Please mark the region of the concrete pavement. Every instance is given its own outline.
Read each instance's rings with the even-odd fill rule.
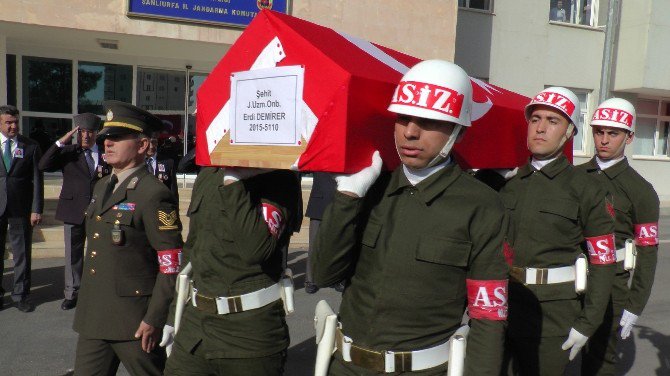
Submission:
[[[60,311],[60,305],[62,298],[63,258],[34,259],[33,270],[33,286],[31,298],[38,308],[32,313],[21,313],[11,305],[9,297],[5,297],[5,309],[0,312],[0,336],[3,344],[0,348],[0,374],[15,376],[31,375],[44,376],[65,375],[73,366],[77,335],[71,329],[74,311]],[[670,285],[670,236],[665,234],[659,253],[659,262],[655,285],[650,302],[629,339],[621,343],[620,349],[623,355],[619,375],[670,375],[670,297],[664,287]],[[314,295],[305,294],[303,287],[306,252],[304,248],[291,248],[289,255],[289,264],[295,272],[296,292],[295,298],[297,311],[288,318],[291,336],[291,341],[286,369],[286,376],[307,376],[312,374],[315,351],[313,327],[313,310],[319,299],[327,299],[337,311],[340,295],[332,289],[322,289]],[[12,278],[11,259],[5,263],[8,268],[3,277],[3,286],[8,287]],[[664,216],[661,226],[663,235],[670,229],[670,218]],[[118,375],[128,375],[122,369]],[[569,375],[578,375],[573,372]]]

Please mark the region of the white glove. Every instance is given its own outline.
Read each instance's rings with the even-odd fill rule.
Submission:
[[[572,361],[587,342],[588,338],[573,328],[571,328],[568,338],[562,345],[563,350],[571,349],[569,357],[569,360]]]
[[[511,179],[512,178],[516,175],[518,171],[518,167],[517,167],[513,169],[493,169],[493,171],[494,171],[503,177],[506,181]]]
[[[225,168],[224,177],[224,182],[230,180],[234,182],[241,180],[250,178],[257,175],[271,171],[271,169],[259,168],[249,168],[231,167],[229,168]]]
[[[350,192],[355,194],[359,197],[364,197],[371,186],[380,175],[382,164],[382,160],[378,151],[375,151],[372,156],[371,165],[354,174],[344,175],[339,175],[335,177],[337,185],[337,190],[341,192]]]
[[[629,336],[632,329],[639,317],[636,315],[624,309],[622,317],[620,321],[621,328],[621,332],[620,334],[622,339],[626,339]]]
[[[161,341],[158,346],[165,347],[167,356],[169,357],[170,356],[174,340],[175,331],[174,327],[166,324],[163,329],[163,332]]]

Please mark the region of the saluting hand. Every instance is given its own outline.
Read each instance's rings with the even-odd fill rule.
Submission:
[[[154,349],[159,340],[161,333],[158,332],[155,327],[148,324],[143,321],[140,324],[138,329],[135,334],[135,338],[140,339],[141,337],[141,342],[142,350],[149,353]]]
[[[58,140],[60,144],[65,145],[70,144],[72,141],[73,136],[79,129],[79,125],[68,132]]]

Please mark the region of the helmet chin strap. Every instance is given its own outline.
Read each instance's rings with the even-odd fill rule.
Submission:
[[[433,167],[447,160],[449,157],[450,152],[460,133],[462,129],[462,125],[458,124],[454,124],[453,129],[446,143],[437,156],[433,158],[429,164],[421,170],[428,168]]]
[[[621,157],[625,155],[625,152],[626,142],[630,136],[632,134],[629,132],[621,143],[617,150],[616,149],[615,155],[617,155],[618,156],[613,158],[613,159]]]

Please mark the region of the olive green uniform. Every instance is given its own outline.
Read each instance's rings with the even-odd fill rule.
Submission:
[[[616,348],[619,324],[624,309],[636,315],[640,316],[650,296],[656,268],[658,247],[657,234],[659,215],[659,198],[652,186],[633,169],[625,159],[602,171],[594,158],[590,161],[577,167],[595,177],[613,196],[613,202],[616,215],[615,220],[616,249],[624,248],[626,239],[632,239],[636,242],[637,260],[630,288],[628,284],[631,272],[624,270],[622,261],[617,263],[616,272],[610,303],[605,313],[605,319],[587,345],[582,362],[582,374],[587,375],[615,375],[617,357]],[[652,231],[636,233],[635,226],[645,226]]]
[[[466,373],[472,375],[493,375],[499,372],[502,359],[505,319],[507,314],[506,295],[508,269],[503,257],[503,240],[507,222],[502,204],[496,193],[461,170],[453,163],[414,186],[410,184],[401,166],[391,174],[383,172],[364,198],[354,198],[337,192],[331,205],[326,209],[317,240],[318,253],[311,259],[316,285],[328,286],[345,279],[349,281],[344,293],[339,315],[344,335],[350,337],[355,345],[375,351],[413,351],[429,348],[446,342],[460,325],[468,302],[468,283],[499,283],[504,289],[500,301],[491,297],[491,306],[499,308],[497,317],[472,319],[467,348]],[[339,350],[330,363],[330,375],[371,375],[377,372],[343,361]],[[443,375],[448,368],[444,365],[410,373],[420,375]]]
[[[561,156],[538,171],[529,163],[520,168],[517,174],[500,192],[510,217],[508,240],[514,252],[513,267],[553,268],[573,265],[579,255],[584,254],[588,256],[586,238],[612,237],[614,230],[613,218],[609,211],[606,191],[591,177],[570,165],[565,156]],[[602,321],[610,292],[615,270],[613,259],[606,263],[593,263],[593,259],[589,258],[588,287],[583,297],[576,293],[574,281],[554,284],[527,285],[510,277],[509,308],[509,323],[506,349],[510,355],[515,374],[528,375],[562,375],[568,361],[569,351],[561,350],[561,344],[566,340],[571,328],[588,337],[593,334]]]
[[[209,297],[231,297],[253,292],[276,284],[282,276],[282,248],[288,241],[293,230],[299,228],[302,219],[300,182],[292,171],[280,170],[262,174],[224,186],[224,169],[209,167],[201,170],[195,182],[188,214],[190,218],[190,228],[184,251],[184,265],[190,261],[192,265],[192,281],[199,294]],[[282,375],[289,335],[282,301],[278,300],[263,307],[235,313],[226,314],[204,311],[187,303],[166,369],[166,375]],[[278,214],[274,223],[278,229],[274,235],[270,230],[271,220],[263,217],[264,210],[271,210]]]
[[[120,360],[132,375],[161,374],[165,359],[164,349],[158,347],[148,354],[141,350],[141,341],[134,336],[142,321],[161,331],[166,322],[178,270],[178,255],[182,249],[181,226],[172,194],[164,185],[152,177],[143,165],[137,167],[126,179],[119,182],[115,190],[107,200],[103,200],[111,175],[100,179],[95,186],[86,214],[86,225],[88,246],[84,266],[84,271],[74,321],[74,330],[79,333],[75,370],[76,375],[115,374]]]

